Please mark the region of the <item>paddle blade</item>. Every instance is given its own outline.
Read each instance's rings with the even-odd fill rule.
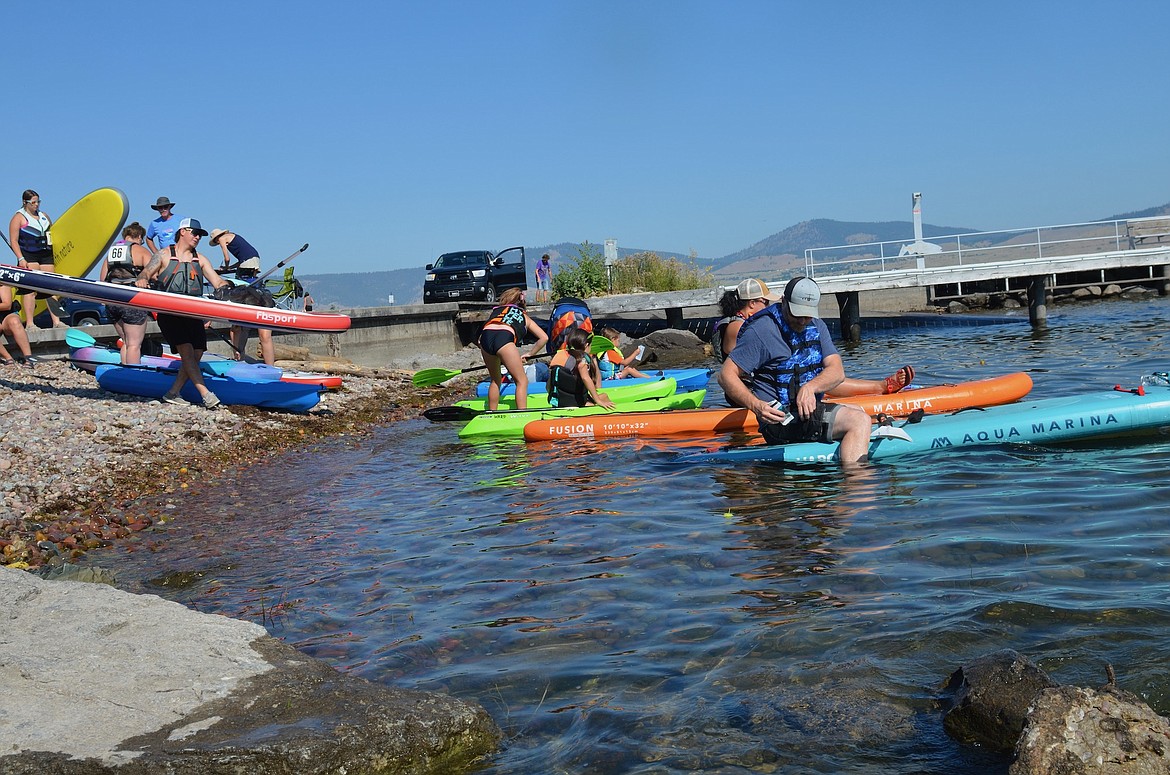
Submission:
[[[412,377],[412,384],[416,387],[435,386],[463,373],[459,371],[433,368],[431,369],[425,369],[415,373]]]
[[[481,413],[481,411],[459,406],[441,406],[428,409],[423,412],[423,417],[433,422],[456,421],[467,421]]]
[[[67,344],[70,348],[77,349],[94,346],[97,342],[91,335],[75,328],[70,328],[66,333],[65,339]]]

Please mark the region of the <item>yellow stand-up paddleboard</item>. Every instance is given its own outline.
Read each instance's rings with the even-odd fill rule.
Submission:
[[[73,277],[84,277],[99,263],[109,248],[119,236],[129,214],[129,202],[124,193],[117,188],[100,188],[84,196],[55,220],[49,229],[54,257],[54,273]],[[37,299],[36,315],[46,310],[45,300]],[[6,226],[3,235],[7,243]]]

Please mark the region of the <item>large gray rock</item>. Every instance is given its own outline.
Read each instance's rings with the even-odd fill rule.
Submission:
[[[1013,750],[1022,732],[1030,705],[1041,691],[1057,685],[1036,665],[1013,650],[1007,649],[981,657],[963,666],[950,677],[947,688],[953,692],[952,703],[944,718],[944,728],[950,736],[962,743],[982,745],[994,751],[1009,752]]]
[[[443,695],[393,689],[342,674],[272,638],[258,625],[197,612],[154,596],[129,594],[102,584],[43,580],[24,572],[0,567],[0,742],[0,773],[15,775],[57,773],[294,773],[452,772],[467,767],[496,748],[500,733],[483,708]]]
[[[1016,760],[1009,770],[1010,775],[1163,775],[1170,773],[1170,721],[1156,713],[1136,696],[1111,684],[1099,690],[1066,686],[1042,691],[1031,710],[1016,752]]]

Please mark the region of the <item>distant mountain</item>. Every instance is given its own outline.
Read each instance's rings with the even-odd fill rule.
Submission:
[[[318,309],[386,306],[390,304],[390,296],[394,296],[394,305],[422,303],[422,288],[426,273],[423,267],[356,273],[306,275],[297,277],[312,296]]]
[[[884,241],[913,240],[913,225],[912,221],[844,222],[827,219],[815,219],[796,224],[736,252],[719,258],[695,258],[695,262],[701,266],[710,266],[717,280],[737,279],[747,276],[783,276],[804,265],[804,250],[810,248]],[[392,294],[396,305],[421,303],[425,268],[417,268],[359,273],[306,275],[299,277],[320,308],[386,306]],[[549,253],[554,267],[571,265],[578,254],[579,243],[565,242],[524,249],[530,270],[543,253]],[[1170,215],[1170,202],[1163,205],[1123,214],[1106,216],[1097,220],[1113,220]],[[981,231],[977,228],[923,224],[923,235],[927,238]],[[692,258],[686,254],[652,250],[662,257],[687,261]],[[626,248],[619,246],[618,257],[648,251],[643,248]]]

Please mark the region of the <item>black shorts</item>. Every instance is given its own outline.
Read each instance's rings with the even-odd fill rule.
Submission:
[[[480,339],[480,346],[482,350],[490,355],[496,355],[505,345],[517,343],[513,331],[497,330],[489,330],[482,333]]]
[[[159,327],[166,341],[171,347],[176,349],[183,344],[188,344],[197,350],[207,350],[206,330],[203,320],[194,318],[158,313],[157,320]]]
[[[760,430],[767,444],[771,445],[798,442],[808,442],[815,441],[827,443],[833,441],[833,433],[836,412],[840,409],[840,405],[830,404],[818,401],[816,408],[807,421],[795,416],[786,426],[778,423],[761,425]]]
[[[127,325],[145,325],[150,319],[150,312],[143,309],[121,305],[108,304],[107,307],[108,316],[113,323],[121,322]]]

